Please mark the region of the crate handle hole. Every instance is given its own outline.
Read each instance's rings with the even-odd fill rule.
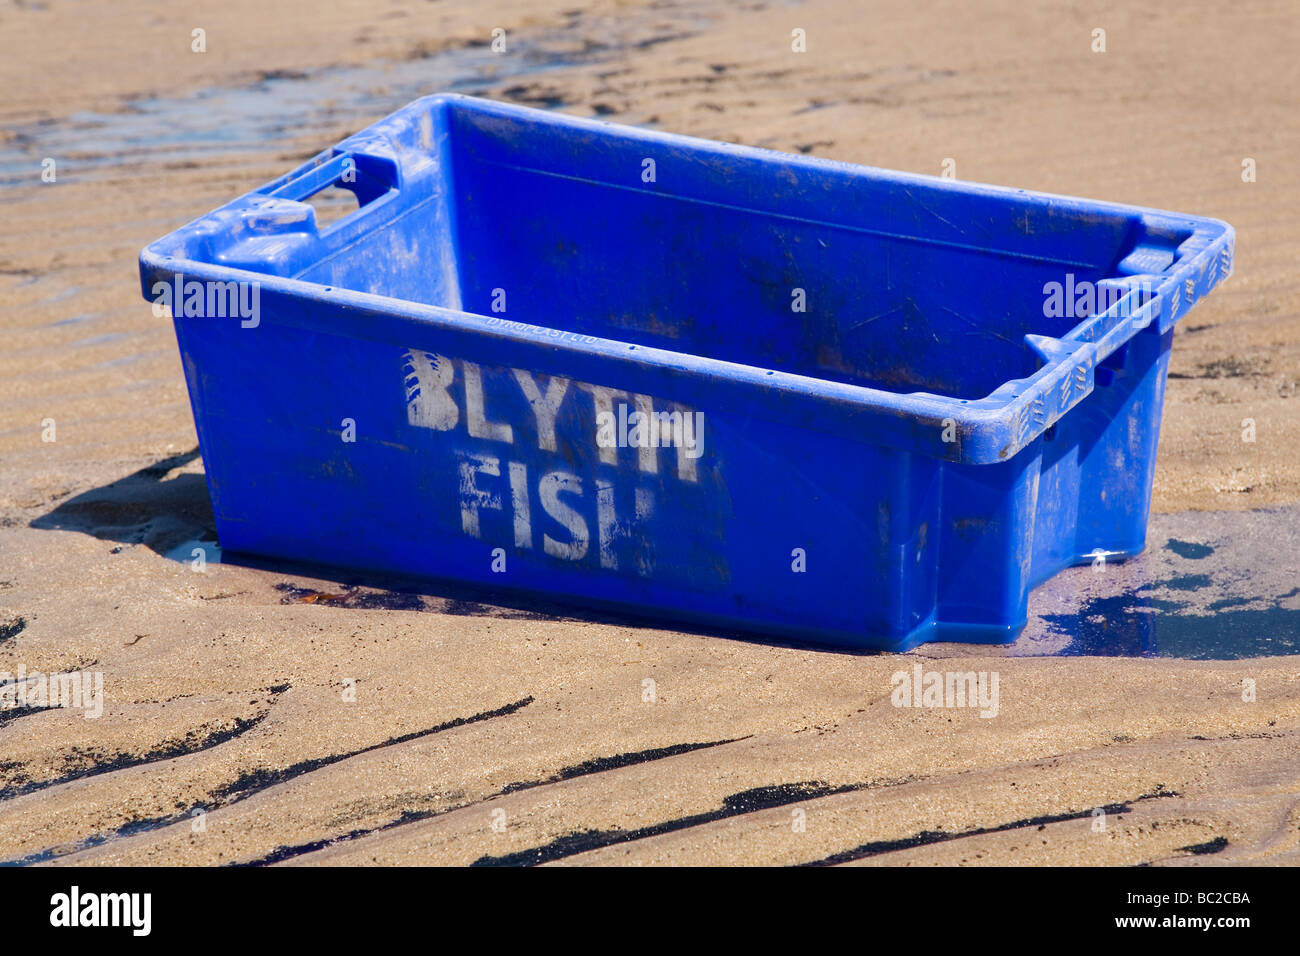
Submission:
[[[355,192],[338,184],[334,183],[300,200],[315,208],[317,229],[322,233],[344,218],[361,208],[361,204]]]

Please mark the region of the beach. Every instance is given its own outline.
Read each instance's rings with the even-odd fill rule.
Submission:
[[[607,1],[583,10],[551,2],[258,4],[236,0],[200,11],[133,0],[102,6],[55,0],[0,9],[0,324],[0,673],[101,675],[95,706],[0,709],[0,861],[36,864],[578,864],[1189,865],[1300,863],[1300,314],[1297,20],[1284,1],[1087,10],[1044,3],[876,3],[869,17],[846,0],[743,5]],[[508,597],[220,553],[174,329],[141,298],[136,259],[145,244],[272,178],[417,97],[443,90],[826,159],[1195,213],[1228,221],[1238,231],[1234,274],[1177,327],[1166,393],[1147,553],[1119,568],[1074,568],[1034,593],[1026,634],[1007,647],[931,643],[906,654],[851,654],[515,600]],[[899,705],[894,691],[931,671],[997,675],[997,707]]]

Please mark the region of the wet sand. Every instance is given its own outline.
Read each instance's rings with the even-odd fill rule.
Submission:
[[[78,863],[1142,863],[1300,863],[1300,666],[1287,652],[1298,638],[1300,432],[1297,201],[1297,21],[1286,3],[1203,4],[1092,16],[1042,5],[884,4],[867,20],[848,2],[728,6],[606,3],[576,17],[568,4],[334,4],[316,15],[234,1],[191,24],[189,12],[127,0],[109,8],[56,1],[0,13],[0,324],[0,671],[102,671],[105,701],[99,720],[62,709],[0,712],[0,859]],[[1123,569],[1073,571],[1036,595],[1030,629],[1011,649],[930,645],[908,655],[848,655],[680,631],[549,608],[501,604],[491,596],[287,566],[183,562],[196,542],[211,550],[211,516],[173,332],[139,297],[135,260],[141,246],[423,93],[454,86],[493,97],[714,138],[931,174],[953,158],[958,177],[1193,212],[1229,220],[1239,231],[1236,273],[1180,326],[1171,363],[1148,556]],[[999,714],[890,706],[891,676],[914,666],[999,672]],[[485,46],[495,25],[508,29],[509,53],[498,58]],[[794,27],[808,31],[808,53],[789,52]],[[1089,51],[1092,28],[1107,29],[1107,53]],[[192,28],[206,28],[207,53],[190,53]],[[39,181],[44,157],[57,160],[57,183]],[[1257,182],[1241,181],[1242,158],[1256,160]]]

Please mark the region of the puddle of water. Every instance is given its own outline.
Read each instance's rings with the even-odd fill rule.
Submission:
[[[1031,593],[1028,625],[1016,643],[999,648],[949,644],[923,646],[917,652],[931,656],[963,656],[997,654],[1012,656],[1111,656],[1225,660],[1300,653],[1300,505],[1252,512],[1187,513],[1152,516],[1146,552],[1122,564],[1109,564],[1099,571],[1089,566],[1067,569]]]
[[[1211,615],[1168,615],[1159,620],[1156,645],[1159,656],[1204,660],[1222,660],[1264,656],[1300,654],[1300,611],[1276,606],[1257,610],[1233,610]]]
[[[1171,538],[1164,547],[1181,557],[1192,560],[1199,560],[1209,556],[1213,553],[1213,549],[1207,545],[1194,542],[1186,542]]]
[[[1170,657],[1199,660],[1227,660],[1264,656],[1300,654],[1300,609],[1285,607],[1279,598],[1272,601],[1241,599],[1241,606],[1202,613],[1190,603],[1156,601],[1131,592],[1113,596],[1088,599],[1075,613],[1043,615],[1048,628],[1069,638],[1069,642],[1058,652],[1063,655]]]
[[[411,60],[377,62],[367,66],[326,68],[307,75],[269,76],[249,86],[198,91],[184,96],[137,99],[119,113],[79,112],[58,123],[39,123],[9,128],[12,139],[0,145],[0,188],[38,183],[43,157],[55,157],[59,181],[76,181],[100,169],[143,160],[177,162],[211,157],[215,154],[265,150],[269,142],[302,136],[319,127],[322,144],[337,139],[339,128],[357,129],[421,96],[437,92],[472,92],[507,78],[533,74],[576,63],[578,59],[550,57],[523,49],[504,56],[493,54],[488,47],[462,47]]]

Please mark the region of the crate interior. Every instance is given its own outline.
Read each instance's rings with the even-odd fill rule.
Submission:
[[[403,197],[420,209],[380,228],[368,242],[389,249],[397,230],[408,255],[355,255],[332,265],[329,280],[355,288],[585,334],[898,392],[923,391],[972,400],[1040,367],[1024,333],[1062,335],[1081,321],[1085,303],[1061,316],[1046,315],[1047,283],[1091,283],[1116,275],[1117,264],[1140,243],[1174,249],[1177,239],[1148,236],[1138,217],[1046,201],[974,194],[955,184],[923,183],[841,165],[807,165],[716,148],[648,141],[617,127],[577,128],[454,104],[437,109],[433,150],[440,169],[440,195]]]

